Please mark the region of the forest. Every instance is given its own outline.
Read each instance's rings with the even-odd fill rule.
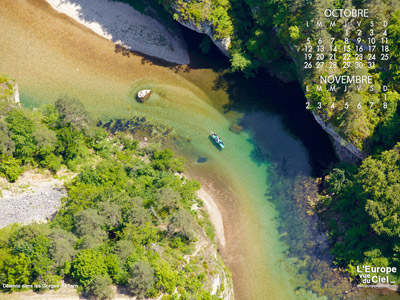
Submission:
[[[32,110],[4,101],[0,102],[0,175],[13,183],[26,170],[34,169],[55,175],[61,169],[76,174],[64,184],[68,195],[62,199],[62,207],[50,222],[25,225],[13,224],[0,229],[0,282],[12,285],[25,285],[39,293],[60,285],[61,281],[79,285],[78,292],[99,299],[109,299],[113,297],[113,286],[119,286],[126,293],[142,298],[147,297],[155,298],[161,295],[163,300],[174,299],[219,299],[225,287],[223,282],[215,295],[211,295],[211,279],[215,276],[227,276],[226,285],[231,284],[229,272],[224,266],[215,249],[215,238],[212,226],[195,193],[200,187],[199,183],[180,175],[184,170],[184,158],[175,156],[169,148],[159,149],[153,145],[142,147],[127,133],[116,132],[112,134],[102,128],[96,127],[78,99],[65,97],[56,101],[55,105]],[[199,242],[208,244],[207,250],[196,249]],[[4,293],[22,289],[1,287]]]
[[[385,151],[374,157],[367,157],[358,168],[354,165],[342,164],[335,167],[325,178],[324,189],[317,207],[318,212],[327,228],[332,247],[332,252],[335,256],[335,264],[343,268],[353,276],[358,277],[356,266],[367,265],[381,267],[393,267],[400,268],[400,245],[399,241],[400,227],[400,221],[398,217],[400,210],[400,142],[393,149]],[[399,274],[393,274],[392,280],[398,282]]]

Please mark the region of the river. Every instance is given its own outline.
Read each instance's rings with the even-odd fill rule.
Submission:
[[[311,292],[311,287],[321,280],[311,272],[332,276],[328,257],[324,254],[319,258],[308,250],[311,236],[316,232],[305,213],[297,207],[316,188],[309,176],[320,176],[323,169],[336,160],[329,138],[304,108],[305,100],[299,85],[283,83],[262,71],[253,79],[246,80],[241,74],[228,73],[229,63],[214,47],[206,57],[198,51],[199,36],[183,29],[188,44],[192,63],[188,66],[174,66],[136,54],[122,53],[111,42],[100,37],[66,17],[57,13],[42,0],[8,0],[0,2],[0,71],[17,80],[24,105],[34,107],[54,102],[59,96],[70,95],[80,99],[95,119],[128,118],[133,115],[145,116],[150,120],[170,126],[179,136],[192,141],[175,145],[175,149],[186,156],[189,175],[199,180],[217,201],[223,215],[226,238],[226,246],[219,249],[224,260],[233,272],[236,300],[289,299],[326,299],[328,295],[342,295],[344,291],[336,286],[334,280],[326,279],[330,287],[319,287],[321,297]],[[135,100],[136,92],[144,87],[153,89],[152,99],[142,105]],[[226,150],[220,151],[208,138],[210,131],[216,131],[225,142]],[[234,121],[245,128],[240,135],[234,134],[228,129]],[[198,162],[199,157],[208,159],[203,163]]]

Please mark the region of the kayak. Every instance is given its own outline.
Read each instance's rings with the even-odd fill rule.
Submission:
[[[221,139],[220,139],[216,133],[212,132],[211,131],[211,136],[215,143],[222,148],[225,148],[225,146]]]

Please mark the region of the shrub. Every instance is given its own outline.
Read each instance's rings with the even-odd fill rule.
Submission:
[[[86,290],[91,298],[104,300],[107,299],[112,299],[114,295],[112,290],[110,287],[111,283],[112,283],[110,278],[108,276],[104,276],[96,275],[86,288]]]
[[[130,277],[128,281],[127,287],[129,291],[140,299],[145,297],[147,291],[148,291],[153,287],[155,283],[154,270],[148,262],[143,261],[139,261],[133,265],[130,271]]]
[[[75,259],[73,260],[71,265],[72,269],[71,273],[72,277],[80,281],[83,285],[83,286],[87,286],[93,279],[97,275],[106,275],[108,270],[105,261],[103,254],[95,250],[89,249],[85,250],[81,250],[77,255]]]
[[[15,182],[21,174],[22,174],[23,170],[20,166],[21,162],[21,160],[13,158],[13,157],[5,155],[1,155],[0,158],[0,175],[3,175],[7,180],[11,182]]]

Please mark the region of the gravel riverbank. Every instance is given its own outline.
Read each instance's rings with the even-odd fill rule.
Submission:
[[[6,182],[2,177],[0,180],[0,210],[1,214],[0,223],[0,228],[7,226],[9,224],[17,222],[26,224],[34,222],[45,222],[53,217],[61,205],[61,198],[67,195],[63,186],[63,182],[48,176],[28,172],[21,176],[16,183],[10,184]]]
[[[185,41],[179,32],[173,32],[160,23],[158,20],[134,10],[130,5],[121,2],[106,0],[46,0],[56,11],[63,13],[70,17],[99,35],[113,42],[130,50],[139,52],[143,54],[159,58],[171,62],[179,64],[189,64],[190,61]]]

